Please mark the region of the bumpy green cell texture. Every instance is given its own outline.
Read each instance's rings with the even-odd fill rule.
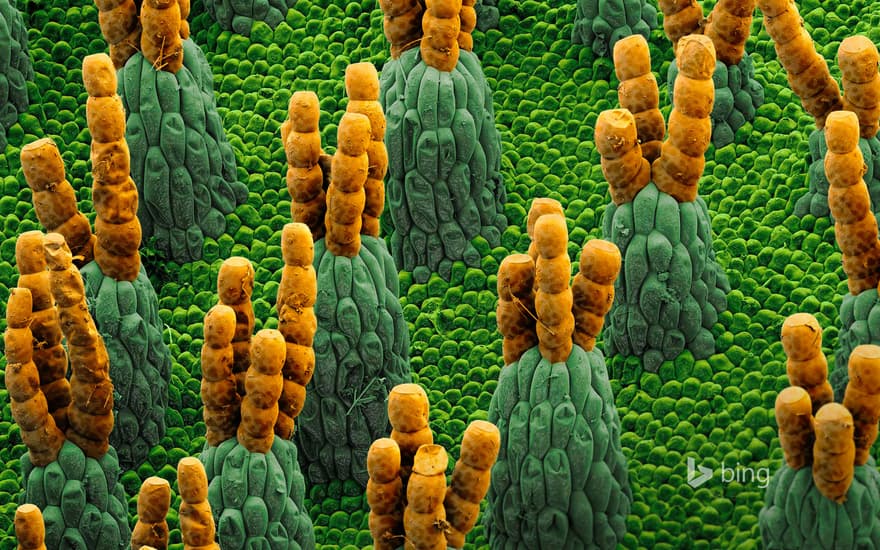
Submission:
[[[712,239],[708,208],[704,200],[698,197],[696,201],[680,203],[667,194],[659,191],[653,183],[639,192],[631,203],[607,206],[603,223],[605,236],[619,247],[623,260],[620,274],[615,283],[614,305],[606,321],[604,339],[609,354],[641,356],[645,369],[655,372],[663,361],[672,360],[688,348],[697,359],[706,358],[715,352],[715,338],[711,331],[718,319],[719,313],[727,308],[726,293],[731,289],[727,276],[716,260]]]
[[[824,164],[825,156],[828,150],[823,131],[816,129],[809,135],[809,143],[811,162],[809,166],[809,185],[808,192],[795,204],[795,213],[799,215],[810,214],[817,217],[827,216],[832,217],[828,203],[828,197],[829,183],[826,176]],[[880,215],[880,140],[876,136],[869,139],[859,138],[859,148],[863,157],[866,169],[863,178],[867,186],[871,199],[872,209],[876,215]]]
[[[136,467],[146,459],[151,448],[158,443],[165,434],[165,411],[168,406],[168,386],[171,368],[171,356],[163,337],[163,324],[159,316],[158,298],[144,268],[133,282],[119,281],[104,275],[96,262],[91,262],[80,270],[83,276],[90,312],[103,339],[110,359],[110,374],[114,387],[114,427],[110,440],[117,452],[120,465],[124,470]]]
[[[759,516],[761,536],[765,550],[778,550],[796,548],[813,548],[826,550],[873,549],[880,548],[880,475],[872,458],[867,465],[856,467],[853,482],[842,505],[837,504],[821,494],[814,484],[811,466],[794,470],[784,463],[774,475],[767,488],[766,503]]]
[[[210,15],[222,29],[231,31],[246,36],[250,36],[253,24],[257,21],[263,22],[273,29],[284,20],[288,10],[297,3],[293,0],[205,0],[204,5]]]
[[[7,143],[6,133],[8,128],[17,122],[20,113],[27,111],[29,102],[26,82],[34,79],[34,73],[28,50],[27,30],[21,14],[18,10],[16,0],[0,0],[0,148],[5,148]]]
[[[786,316],[799,311],[813,313],[823,327],[823,350],[831,362],[838,345],[840,303],[848,290],[829,217],[794,214],[794,205],[808,191],[809,135],[815,125],[791,91],[764,26],[756,18],[747,48],[767,97],[751,124],[742,125],[730,146],[709,149],[700,189],[710,212],[717,259],[730,278],[729,306],[712,329],[717,353],[702,361],[686,351],[651,374],[637,357],[607,356],[634,497],[623,548],[760,549],[758,518],[766,492],[758,483],[721,483],[720,465],[778,469],[781,462],[772,403],[788,383],[779,330]],[[434,436],[454,456],[468,421],[485,418],[502,367],[500,338],[495,329],[496,267],[508,254],[528,250],[525,215],[533,197],[553,197],[562,203],[570,230],[570,256],[575,262],[586,239],[602,237],[602,221],[609,199],[593,137],[597,113],[618,105],[612,60],[571,44],[576,2],[498,0],[498,28],[474,33],[475,49],[494,95],[495,123],[502,135],[502,172],[509,197],[504,208],[510,224],[494,249],[481,236],[473,240],[482,262],[475,268],[458,261],[448,282],[433,274],[424,285],[401,273],[401,301],[411,336],[410,354],[413,378],[428,390]],[[216,276],[222,259],[234,254],[250,257],[256,270],[254,300],[258,328],[272,328],[281,266],[281,228],[290,221],[290,202],[284,182],[286,167],[279,131],[292,90],[313,90],[321,97],[321,132],[327,153],[334,149],[338,122],[345,110],[344,72],[349,62],[370,60],[381,70],[389,55],[376,0],[300,0],[275,29],[255,22],[250,38],[222,30],[195,1],[191,22],[193,40],[202,47],[214,73],[218,112],[238,163],[238,177],[249,189],[248,201],[226,217],[228,230],[217,239],[207,238],[202,260],[182,265],[151,260],[147,268],[159,297],[159,310],[172,358],[165,437],[152,449],[148,461],[123,477],[128,495],[135,495],[144,477],[157,474],[174,483],[177,460],[203,450],[205,429],[201,416],[199,356],[205,312],[216,303]],[[107,50],[91,0],[31,1],[26,20],[35,75],[29,109],[8,131],[9,146],[0,157],[0,302],[18,277],[12,262],[16,235],[39,227],[17,157],[23,144],[48,134],[58,141],[82,211],[93,212],[84,92],[80,71],[83,56]],[[364,491],[356,482],[313,485],[306,500],[319,548],[361,550],[371,545]],[[880,2],[801,0],[797,6],[821,53],[833,68],[840,40],[861,33],[880,44]],[[12,519],[20,493],[19,458],[26,450],[0,392],[0,548],[14,546]],[[657,29],[649,42],[655,70],[664,76],[674,54]],[[687,485],[687,457],[713,469],[715,476],[697,489]],[[479,524],[468,538],[468,548],[486,549],[485,529]],[[170,515],[172,549],[181,550],[175,514]]]
[[[502,435],[499,457],[492,471],[492,480],[484,520],[491,548],[612,548],[623,541],[632,499],[625,458],[620,445],[621,427],[603,355],[597,348],[587,353],[576,344],[567,362],[551,363],[542,357],[537,347],[526,352],[519,360],[503,368],[489,408],[489,421],[497,425]]]
[[[388,150],[389,168],[386,184],[386,207],[382,222],[394,258],[401,269],[413,272],[417,282],[426,282],[430,273],[437,272],[446,279],[450,278],[453,261],[463,260],[471,267],[479,267],[481,257],[470,241],[480,235],[494,247],[500,244],[500,237],[507,224],[503,209],[506,193],[501,174],[501,141],[495,122],[492,94],[476,54],[462,50],[457,64],[452,72],[440,71],[423,63],[418,48],[412,48],[396,59],[386,62],[381,75],[381,102],[387,118],[386,145]]]
[[[840,307],[840,329],[834,368],[830,376],[830,381],[834,390],[836,400],[842,403],[849,379],[848,368],[850,354],[858,345],[873,344],[880,344],[880,298],[876,289],[868,289],[855,296],[850,293],[844,294]]]
[[[63,446],[56,461],[44,467],[34,467],[26,454],[21,458],[22,476],[25,491],[22,502],[34,504],[42,510],[46,533],[45,544],[48,549],[122,550],[130,547],[131,530],[128,523],[127,498],[122,485],[119,481],[120,469],[113,447],[99,460],[86,457],[80,449],[68,441]]]
[[[577,0],[577,8],[572,36],[572,43],[588,45],[597,56],[610,56],[615,45],[619,40],[635,34],[643,35],[646,39],[650,38],[651,30],[658,26],[656,6],[644,0]]]
[[[408,359],[409,332],[398,299],[399,283],[394,263],[383,241],[370,237],[363,237],[361,251],[354,257],[337,256],[326,250],[324,239],[316,242],[314,264],[317,272],[318,295],[315,307],[318,324],[314,342],[317,368],[307,389],[307,397],[303,411],[297,420],[296,438],[300,446],[303,469],[311,484],[353,479],[365,487],[369,476],[366,471],[366,454],[372,442],[390,433],[386,407],[387,394],[395,385],[411,381]]]
[[[139,215],[143,230],[144,243],[160,252],[167,259],[181,263],[201,258],[205,237],[217,238],[226,231],[226,216],[247,199],[247,188],[237,180],[234,151],[227,141],[214,99],[212,71],[199,47],[190,39],[184,41],[184,65],[176,74],[156,69],[139,53],[133,56],[119,73],[118,85],[127,115],[126,136],[131,155],[131,172],[140,196]]]
[[[719,148],[734,142],[736,132],[747,122],[752,122],[758,109],[764,102],[764,88],[755,78],[754,62],[749,54],[746,52],[739,64],[729,66],[717,60],[713,80],[715,87],[715,98],[711,115],[712,125],[712,143]],[[671,93],[673,89],[673,84],[679,72],[674,59],[668,68],[667,89],[669,96],[669,103],[672,103]],[[825,185],[827,207],[827,181]]]
[[[208,496],[217,529],[218,542],[223,549],[308,550],[316,548],[312,522],[304,506],[305,484],[297,459],[297,448],[293,442],[276,437],[269,453],[251,453],[233,437],[216,447],[207,446],[200,457],[205,467],[209,483]]]

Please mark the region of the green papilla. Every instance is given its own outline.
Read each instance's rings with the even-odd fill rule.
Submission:
[[[128,523],[127,496],[119,480],[120,470],[116,452],[113,447],[99,460],[86,457],[82,451],[68,440],[63,446],[56,461],[44,467],[36,467],[31,464],[27,452],[21,459],[23,493],[21,502],[34,504],[42,510],[46,532],[45,545],[50,550],[65,548],[104,550],[123,550],[130,547],[131,530]]]
[[[715,95],[712,116],[712,142],[717,149],[733,143],[736,134],[745,123],[754,121],[757,109],[764,105],[764,89],[760,82],[756,80],[754,63],[749,53],[745,53],[739,64],[728,66],[717,60],[713,79],[715,86]],[[667,75],[667,90],[670,95],[670,102],[675,79],[678,74],[677,63],[673,60],[669,67]]]
[[[835,355],[834,367],[829,379],[834,389],[836,401],[843,402],[846,387],[849,380],[848,365],[851,352],[859,345],[880,343],[880,298],[876,289],[870,288],[855,296],[847,292],[843,296],[840,308],[840,318],[841,326],[838,338],[838,349]]]
[[[115,447],[121,466],[126,469],[137,467],[146,459],[151,448],[159,443],[165,434],[165,421],[166,409],[169,405],[168,386],[171,373],[171,356],[163,336],[163,323],[159,316],[158,297],[143,267],[134,282],[118,281],[104,275],[95,261],[81,268],[91,315],[104,341],[110,361],[110,374],[114,387],[114,405],[115,425],[110,437],[111,445]]]
[[[227,30],[250,37],[254,22],[263,22],[273,29],[284,20],[289,10],[297,4],[292,0],[206,0],[204,6],[210,15],[219,25],[223,30]]]
[[[143,243],[159,251],[166,259],[181,263],[201,259],[205,236],[217,240],[227,229],[225,216],[246,201],[248,190],[237,178],[234,152],[227,139],[215,103],[211,68],[200,48],[190,39],[183,41],[184,66],[175,74],[155,69],[140,53],[135,54],[119,72],[118,87],[126,112],[126,139],[131,153],[131,173],[139,192],[139,216],[143,231]]]
[[[588,45],[596,55],[610,57],[616,42],[631,35],[639,34],[648,39],[652,30],[658,26],[656,6],[643,0],[578,0],[572,36],[572,43]]]
[[[795,470],[783,463],[771,479],[766,491],[765,504],[759,515],[761,537],[767,550],[795,548],[809,548],[843,550],[859,548],[880,548],[880,476],[872,457],[867,464],[855,467],[855,474],[844,503],[839,505],[822,495],[815,486],[812,475],[812,468],[808,466]]]
[[[326,250],[323,239],[316,242],[314,263],[318,281],[318,295],[315,309],[319,324],[314,343],[317,368],[307,389],[308,397],[297,423],[296,439],[301,449],[300,457],[303,470],[312,484],[351,479],[365,487],[367,481],[366,456],[371,442],[390,433],[386,407],[387,394],[394,386],[411,380],[408,358],[409,333],[398,298],[399,282],[395,265],[383,241],[364,236],[359,254],[352,258],[334,255]]]
[[[693,202],[679,203],[651,183],[638,193],[632,202],[619,205],[609,204],[604,213],[603,226],[604,236],[620,248],[623,259],[621,273],[616,280],[614,305],[606,320],[604,338],[609,354],[635,355],[643,357],[644,369],[655,372],[662,362],[672,360],[687,348],[699,359],[706,358],[715,352],[715,341],[711,331],[721,312],[727,309],[726,295],[730,288],[726,274],[715,260],[708,210],[702,197]]]
[[[831,217],[828,201],[829,183],[825,174],[824,161],[828,149],[825,140],[824,131],[816,129],[809,134],[810,160],[808,175],[809,179],[808,191],[795,203],[794,214],[800,217],[810,214],[816,217]],[[862,154],[866,168],[863,178],[867,186],[871,200],[872,208],[876,217],[880,212],[880,140],[875,136],[869,139],[859,138],[859,148]]]
[[[7,143],[6,130],[18,121],[19,115],[28,109],[29,100],[26,82],[34,80],[34,72],[29,55],[27,33],[27,28],[14,0],[0,0],[0,148],[5,148]]]
[[[462,49],[458,63],[452,72],[444,72],[428,66],[421,59],[418,48],[412,48],[396,59],[388,61],[382,70],[380,99],[388,122],[385,142],[388,149],[389,170],[386,182],[387,204],[382,221],[387,233],[392,256],[403,271],[412,271],[416,282],[425,283],[433,271],[449,280],[454,262],[462,259],[469,267],[479,268],[481,257],[471,241],[478,236],[484,237],[491,247],[498,246],[507,224],[503,208],[507,194],[500,174],[501,152],[500,135],[495,125],[492,95],[477,56]]]
[[[254,453],[249,451],[234,438],[228,440],[215,447],[206,446],[200,457],[204,465],[209,483],[208,496],[217,529],[218,542],[223,549],[261,548],[271,550],[311,550],[315,548],[315,537],[312,521],[304,507],[305,481],[299,467],[296,446],[292,441],[276,437],[269,453]]]
[[[587,352],[575,345],[567,362],[552,364],[542,357],[537,347],[526,352],[519,360],[503,368],[489,408],[488,420],[496,424],[501,432],[501,451],[492,472],[492,481],[483,518],[491,548],[560,548],[613,547],[622,541],[626,530],[626,519],[632,500],[625,459],[620,444],[621,430],[603,354],[597,349]]]

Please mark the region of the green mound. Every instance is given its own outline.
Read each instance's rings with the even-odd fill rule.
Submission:
[[[127,499],[123,485],[119,482],[120,470],[115,451],[111,448],[100,460],[86,457],[82,451],[68,440],[62,447],[57,460],[44,467],[36,467],[31,464],[27,453],[21,459],[22,477],[25,490],[21,502],[32,503],[42,510],[46,533],[45,545],[50,549],[67,549],[122,550],[130,547],[130,531],[127,512]]]
[[[314,342],[317,368],[307,388],[307,399],[297,422],[295,437],[300,447],[302,467],[311,484],[322,484],[334,480],[342,481],[352,479],[365,488],[367,481],[366,458],[369,447],[375,439],[386,437],[390,430],[386,407],[387,395],[394,386],[411,380],[408,359],[409,332],[398,299],[399,283],[394,263],[383,241],[363,235],[361,251],[354,257],[336,256],[327,250],[323,238],[315,244],[314,265],[317,272],[318,295],[315,307],[318,324]]]
[[[730,66],[720,61],[716,61],[716,67],[713,77],[715,88],[715,98],[711,115],[712,125],[712,143],[719,148],[734,142],[737,131],[746,123],[754,120],[757,110],[764,102],[764,88],[755,78],[755,65],[750,55],[746,52],[739,64]],[[678,69],[674,59],[669,67],[667,81],[667,90],[670,94],[669,103],[672,104],[671,93]],[[827,200],[827,180],[825,186]]]
[[[258,21],[263,22],[273,29],[280,23],[285,20],[288,10],[297,3],[292,0],[204,0],[204,5],[210,15],[223,30],[229,30],[245,36],[250,36],[253,24]]]
[[[688,348],[698,360],[706,358],[715,353],[715,338],[711,331],[718,319],[719,313],[727,308],[726,294],[731,289],[727,277],[715,258],[708,207],[700,196],[693,202],[678,202],[651,183],[637,194],[633,202],[620,205],[608,204],[603,222],[605,238],[615,243],[620,250],[623,260],[621,272],[615,283],[614,305],[606,322],[604,337],[609,355],[640,356],[646,370],[655,372],[663,361],[672,360]]]
[[[623,541],[632,499],[626,463],[620,444],[621,427],[603,356],[598,349],[588,352],[575,345],[567,362],[552,364],[543,358],[536,347],[528,351],[516,362],[503,368],[490,406],[488,420],[496,424],[501,432],[501,448],[498,460],[492,471],[492,481],[483,520],[491,548],[612,548]]]
[[[843,296],[840,306],[840,330],[838,340],[838,347],[834,360],[834,368],[829,378],[834,390],[835,400],[842,403],[849,378],[848,367],[850,354],[859,345],[880,343],[880,298],[876,289],[868,289],[855,296],[848,292]]]
[[[34,80],[34,72],[28,49],[28,34],[22,15],[18,10],[16,0],[0,0],[0,148],[5,148],[7,143],[6,130],[16,123],[20,114],[27,111],[29,102],[26,82]]]
[[[809,146],[811,161],[809,168],[809,185],[808,192],[799,199],[795,206],[795,214],[802,216],[808,214],[816,217],[831,216],[828,200],[829,183],[825,174],[824,160],[828,149],[825,139],[824,131],[816,129],[809,135]],[[870,139],[860,138],[859,147],[863,157],[866,169],[863,178],[868,188],[872,206],[875,216],[880,215],[880,140],[876,136]]]
[[[794,470],[784,463],[771,480],[766,493],[766,504],[759,514],[761,537],[766,550],[798,548],[813,548],[826,550],[871,549],[880,548],[880,477],[873,459],[866,464],[855,468],[854,480],[847,493],[845,503],[840,505],[823,496],[815,486],[812,475],[812,468],[806,467]]]
[[[299,469],[296,446],[290,441],[276,437],[269,453],[251,453],[235,439],[229,439],[216,447],[206,446],[200,458],[204,465],[209,483],[208,498],[217,528],[218,542],[225,549],[309,550],[316,548],[312,522],[304,507],[305,481]]]
[[[658,27],[657,8],[644,0],[577,0],[577,8],[571,41],[575,44],[583,44],[590,47],[597,56],[611,56],[615,44],[621,39],[638,33],[649,40],[652,30]]]
[[[414,48],[385,64],[382,71],[380,100],[387,117],[386,145],[388,150],[389,168],[386,183],[386,206],[382,221],[392,255],[400,269],[413,272],[417,282],[426,282],[431,272],[449,279],[454,261],[463,260],[470,267],[479,267],[481,257],[470,241],[480,235],[493,246],[498,246],[507,222],[503,210],[506,194],[500,171],[501,151],[500,135],[496,129],[492,93],[475,54],[462,50],[457,64],[452,72],[439,71],[422,62],[419,49]]]
[[[127,114],[126,137],[131,153],[131,173],[138,189],[140,199],[138,215],[142,225],[144,243],[157,250],[168,260],[183,263],[201,258],[205,237],[218,239],[227,229],[226,216],[247,199],[247,187],[237,180],[234,151],[227,141],[214,99],[212,70],[201,50],[190,38],[183,42],[184,66],[176,73],[158,70],[140,53],[133,55],[120,72],[118,88]]]
[[[111,445],[116,449],[120,466],[125,470],[136,467],[146,459],[151,448],[159,443],[165,432],[165,411],[168,406],[168,384],[171,368],[171,356],[162,335],[164,328],[158,312],[158,299],[144,268],[133,282],[117,281],[104,275],[96,262],[91,262],[81,269],[91,314],[104,341],[110,360],[110,374],[114,387],[114,428],[110,438]]]

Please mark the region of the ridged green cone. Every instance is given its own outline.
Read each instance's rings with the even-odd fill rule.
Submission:
[[[398,277],[394,262],[382,240],[362,235],[362,249],[356,257],[335,256],[327,250],[323,239],[315,243],[314,265],[317,272],[318,294],[315,309],[319,324],[314,341],[317,367],[307,389],[307,399],[297,422],[295,437],[301,452],[300,458],[303,470],[311,485],[337,480],[353,479],[363,486],[367,484],[366,458],[369,447],[374,440],[386,436],[390,431],[386,405],[387,395],[395,385],[412,381],[408,359],[409,334],[398,297]]]
[[[637,194],[633,202],[619,205],[609,204],[605,211],[603,222],[604,238],[615,243],[621,251],[623,262],[620,275],[616,280],[614,304],[606,321],[604,335],[605,348],[609,355],[641,356],[645,370],[656,373],[663,361],[672,360],[687,348],[696,359],[704,359],[715,353],[715,340],[711,330],[717,321],[719,313],[727,309],[727,294],[731,288],[726,275],[715,259],[708,208],[703,199],[680,203],[651,183]]]
[[[713,78],[715,85],[715,98],[711,115],[712,125],[712,142],[717,149],[734,142],[737,131],[746,123],[754,121],[756,110],[764,104],[764,89],[755,76],[755,65],[749,54],[746,52],[738,65],[728,66],[721,61],[717,61]],[[670,105],[672,102],[671,93],[679,71],[675,59],[669,66],[667,80]],[[826,210],[827,215],[827,180],[825,184]]]
[[[876,289],[870,288],[855,296],[850,293],[844,294],[840,308],[840,329],[834,367],[830,375],[829,380],[833,387],[836,401],[843,402],[846,387],[849,380],[848,367],[850,354],[858,345],[875,344],[880,344],[880,298]]]
[[[266,454],[250,452],[233,437],[216,447],[206,446],[200,457],[205,469],[209,484],[208,496],[217,530],[218,542],[224,550],[252,549],[277,550],[310,550],[315,548],[315,539],[312,521],[304,507],[305,484],[297,459],[297,448],[293,442],[276,437],[270,451]]]
[[[83,550],[121,550],[129,548],[131,532],[128,521],[128,499],[119,480],[120,470],[115,451],[112,446],[107,454],[99,460],[86,457],[82,451],[68,440],[63,446],[56,461],[44,467],[33,467],[26,452],[21,459],[23,493],[21,502],[34,504],[42,510],[46,534],[45,543],[48,550],[72,549]]]
[[[0,149],[5,149],[7,143],[6,130],[17,122],[19,115],[28,109],[29,101],[26,83],[34,80],[34,71],[29,55],[27,29],[21,14],[18,10],[15,0],[0,0]]]
[[[449,281],[453,262],[462,260],[470,267],[480,267],[481,256],[470,241],[479,235],[483,236],[491,247],[498,246],[507,222],[504,212],[506,193],[501,174],[501,140],[495,122],[492,94],[477,56],[463,49],[453,72],[442,72],[424,63],[417,47],[386,63],[382,71],[380,100],[387,119],[386,143],[389,161],[386,183],[386,206],[382,221],[392,255],[401,270],[413,272],[416,282],[424,283],[434,271]]]
[[[621,425],[615,405],[603,354],[597,349],[587,352],[576,344],[567,362],[552,364],[542,357],[537,347],[528,351],[516,362],[503,368],[489,408],[488,420],[496,424],[501,432],[501,448],[498,460],[492,471],[492,480],[483,517],[491,548],[613,548],[623,541],[632,500],[626,462],[620,443]]]
[[[826,144],[824,130],[813,130],[809,135],[810,155],[811,160],[808,171],[808,192],[799,198],[794,207],[794,215],[801,217],[810,214],[816,217],[832,217],[830,211],[828,200],[829,183],[825,173],[824,160],[828,149]],[[868,188],[872,206],[875,216],[880,216],[880,140],[876,136],[869,139],[859,138],[859,148],[863,157],[866,170],[863,178]]]
[[[759,515],[760,531],[765,550],[776,550],[799,548],[813,548],[825,550],[872,549],[880,548],[880,475],[872,458],[867,464],[855,467],[853,480],[843,504],[839,505],[822,495],[815,486],[812,475],[812,468],[808,467],[792,470],[787,464],[783,464],[772,477],[766,491],[765,505]]]
[[[234,151],[226,138],[213,93],[213,77],[210,66],[201,50],[191,39],[183,40],[184,64],[177,73],[158,71],[139,53],[135,54],[119,72],[118,93],[122,97],[126,113],[126,139],[131,153],[131,174],[137,186],[140,198],[138,215],[142,226],[144,244],[159,251],[168,260],[183,263],[201,259],[205,236],[216,239],[226,231],[226,216],[247,200],[247,187],[237,180]]]
[[[165,434],[165,415],[168,404],[168,388],[171,371],[171,355],[163,336],[163,323],[159,316],[158,298],[144,268],[133,282],[118,281],[104,275],[95,261],[81,268],[91,315],[104,341],[110,360],[110,374],[114,387],[114,429],[110,437],[110,443],[116,450],[120,466],[126,470],[135,468],[147,458],[151,448],[159,443]]]
[[[272,29],[285,20],[288,10],[293,9],[297,2],[291,0],[206,0],[204,5],[211,18],[218,23],[221,29],[235,32],[244,36],[250,36],[254,22],[259,21],[266,23]]]
[[[658,27],[657,10],[654,5],[643,0],[577,0],[577,5],[574,26],[572,33],[572,43],[588,45],[597,56],[610,56],[617,41],[632,35],[639,34],[649,40],[651,31]]]

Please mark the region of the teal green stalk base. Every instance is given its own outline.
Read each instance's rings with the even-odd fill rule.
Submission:
[[[816,129],[809,135],[810,156],[808,192],[798,199],[795,205],[794,214],[800,217],[810,214],[816,217],[832,217],[828,203],[828,195],[829,183],[825,174],[824,161],[827,150],[827,145],[825,141],[824,131]],[[863,178],[868,188],[872,206],[875,216],[880,216],[880,140],[876,136],[869,139],[860,138],[859,145],[866,168]]]
[[[759,515],[761,537],[766,550],[778,550],[798,548],[813,548],[823,550],[880,549],[880,476],[872,457],[867,464],[855,467],[855,476],[843,504],[838,504],[823,496],[814,485],[811,466],[793,470],[785,463],[772,477],[766,491],[766,503]]]
[[[235,155],[226,137],[213,94],[213,77],[211,68],[199,47],[189,39],[184,41],[184,66],[176,73],[155,70],[142,54],[136,53],[118,73],[118,88],[127,114],[126,136],[131,156],[131,173],[139,192],[140,201],[138,214],[143,230],[143,242],[160,253],[165,259],[183,263],[200,259],[205,237],[216,239],[226,231],[226,216],[247,200],[248,189],[237,180]]]
[[[739,64],[729,66],[720,61],[716,61],[716,67],[713,77],[715,88],[715,98],[712,114],[712,142],[718,149],[733,142],[737,132],[745,123],[754,121],[756,110],[764,104],[764,90],[762,85],[756,80],[754,62],[746,52]],[[671,94],[678,69],[674,59],[669,67],[667,80],[670,105],[672,102]]]
[[[0,0],[0,150],[5,149],[7,144],[6,130],[18,121],[19,115],[28,110],[29,100],[26,82],[34,80],[34,70],[29,56],[27,30],[21,14],[17,9],[16,0]]]
[[[296,446],[292,441],[276,437],[269,453],[254,453],[249,451],[234,438],[215,446],[206,446],[199,459],[204,463],[209,484],[208,497],[217,530],[218,542],[223,550],[249,550],[258,548],[264,550],[311,550],[316,547],[312,521],[304,507],[305,481],[299,467]]]
[[[621,39],[638,34],[650,40],[650,31],[658,27],[657,10],[654,5],[643,0],[577,0],[577,7],[571,41],[575,44],[583,44],[590,47],[597,56],[611,56],[616,43]]]
[[[129,548],[131,534],[127,507],[128,501],[122,485],[119,481],[120,469],[113,446],[100,460],[86,457],[82,451],[68,440],[63,446],[56,461],[44,467],[36,467],[31,464],[28,453],[20,459],[24,491],[21,503],[29,503],[41,508],[46,532],[45,542],[47,550],[123,550]]]
[[[632,500],[626,462],[620,443],[621,427],[603,355],[598,349],[587,352],[575,344],[568,361],[552,364],[542,357],[537,347],[528,351],[516,362],[503,368],[489,408],[488,420],[496,424],[501,432],[501,446],[498,460],[492,471],[492,481],[483,518],[491,549],[584,548],[613,548],[623,541]]]
[[[228,30],[244,36],[249,36],[254,22],[259,21],[266,23],[272,29],[285,20],[288,10],[293,8],[297,3],[292,0],[205,0],[204,5],[213,20],[224,30]]]
[[[501,174],[501,137],[496,127],[491,91],[482,70],[479,58],[471,52],[461,50],[458,63],[452,72],[441,72],[423,62],[418,48],[412,48],[395,60],[389,60],[382,70],[380,99],[387,118],[386,145],[388,150],[389,168],[386,183],[386,206],[382,221],[392,255],[401,270],[411,272],[416,282],[425,283],[433,272],[449,281],[454,261],[463,260],[469,267],[480,268],[481,256],[471,241],[480,234],[494,248],[500,244],[501,235],[507,226],[504,208],[506,193]]]
[[[880,344],[880,299],[877,289],[870,288],[855,296],[849,293],[844,294],[840,309],[840,331],[838,337],[838,347],[835,357],[834,368],[830,376],[830,381],[834,390],[836,401],[843,402],[846,386],[849,380],[848,369],[849,358],[852,351],[859,345]]]
[[[159,443],[165,433],[165,412],[168,405],[168,390],[171,368],[171,354],[163,338],[163,323],[159,316],[158,297],[143,267],[134,282],[118,281],[104,275],[96,262],[91,262],[81,269],[90,311],[107,349],[110,361],[110,374],[114,387],[114,429],[110,437],[110,444],[116,449],[120,465],[126,470],[135,468],[146,459],[151,448]]]
[[[603,337],[608,355],[641,356],[645,371],[656,372],[663,361],[673,360],[687,348],[696,359],[705,359],[715,353],[715,339],[711,331],[718,319],[719,314],[727,309],[727,294],[731,288],[726,274],[716,261],[707,206],[700,196],[696,201],[680,203],[651,183],[638,193],[632,202],[617,206],[612,203],[606,209],[603,221],[604,238],[614,242],[620,249],[623,261],[620,273],[615,283],[614,305],[606,320]]]
[[[353,258],[335,256],[326,250],[323,238],[316,243],[314,263],[318,281],[318,293],[315,310],[319,325],[314,340],[317,367],[307,390],[308,397],[297,421],[295,436],[300,448],[302,468],[311,485],[352,479],[365,487],[368,479],[366,468],[367,451],[374,440],[388,435],[390,428],[386,407],[387,395],[395,385],[412,381],[408,359],[409,334],[398,297],[399,283],[396,267],[383,241],[372,237],[362,237],[361,251]]]

